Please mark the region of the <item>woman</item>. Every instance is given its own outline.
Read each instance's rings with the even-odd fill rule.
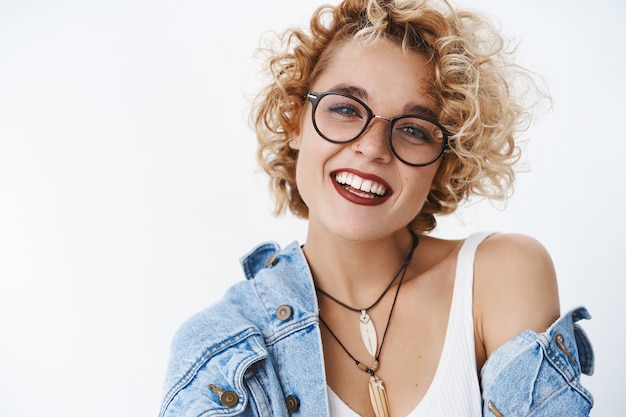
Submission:
[[[435,215],[452,213],[463,200],[475,195],[503,199],[513,180],[513,164],[520,158],[513,136],[527,114],[515,93],[522,73],[508,62],[501,37],[482,18],[440,2],[365,0],[346,0],[336,7],[322,7],[314,14],[309,33],[295,28],[282,35],[283,46],[270,52],[269,69],[273,77],[255,109],[260,164],[270,176],[278,214],[287,208],[309,221],[306,242],[281,249],[271,243],[260,245],[241,260],[248,280],[235,285],[220,302],[189,320],[178,333],[173,344],[161,416],[210,415],[394,416],[587,415],[593,398],[579,383],[580,370],[591,373],[593,356],[586,338],[572,323],[588,316],[584,308],[560,317],[557,283],[550,257],[536,240],[522,235],[477,233],[462,241],[440,240],[427,235],[435,226]]]

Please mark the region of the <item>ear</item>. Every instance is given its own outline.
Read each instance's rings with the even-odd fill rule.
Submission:
[[[289,144],[288,144],[291,149],[298,150],[300,149],[300,139],[301,141],[300,135],[296,135],[298,136],[294,136],[289,142]]]

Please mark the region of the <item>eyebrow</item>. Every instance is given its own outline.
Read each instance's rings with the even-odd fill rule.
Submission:
[[[438,118],[436,114],[429,108],[419,104],[412,104],[410,105],[405,107],[405,113],[408,114],[414,114],[430,118],[430,119],[437,120]]]
[[[363,88],[357,86],[345,84],[338,84],[327,91],[331,91],[350,95],[360,99],[367,103],[367,101],[370,97],[367,91]],[[429,118],[437,121],[437,116],[433,110],[421,104],[415,103],[410,103],[404,106],[403,114],[413,114]]]
[[[351,95],[365,101],[369,99],[369,95],[365,89],[356,86],[344,84],[340,84],[335,86],[328,91],[331,91]]]

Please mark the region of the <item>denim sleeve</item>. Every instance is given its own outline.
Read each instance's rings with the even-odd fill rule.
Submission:
[[[583,318],[589,319],[590,315],[585,308],[581,307],[564,316],[556,322],[545,332],[540,334],[530,331],[526,331],[508,342],[493,353],[482,369],[483,416],[510,417],[569,417],[588,416],[593,404],[593,396],[580,382],[581,373],[592,374],[594,358],[592,347],[587,336],[576,322]]]

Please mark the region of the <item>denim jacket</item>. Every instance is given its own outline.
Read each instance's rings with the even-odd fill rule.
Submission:
[[[201,416],[279,416],[328,417],[328,400],[316,295],[310,270],[299,245],[294,242],[281,251],[276,243],[263,243],[241,259],[247,280],[233,285],[220,301],[186,321],[174,337],[166,376],[160,417]],[[593,354],[586,336],[574,323],[581,318],[590,318],[583,308],[565,316],[543,334],[525,332],[492,354],[482,370],[482,379],[485,416],[587,416],[593,400],[590,394],[579,382],[580,372],[592,373]]]

